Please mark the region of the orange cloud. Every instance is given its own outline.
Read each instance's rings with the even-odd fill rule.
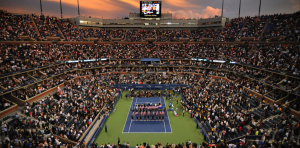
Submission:
[[[214,15],[219,15],[220,17],[221,13],[222,10],[218,8],[214,8],[210,6],[207,6],[206,8],[202,10],[202,14],[203,16],[201,17],[206,18],[207,18],[211,16],[212,17],[216,16]]]
[[[90,16],[94,18],[109,18],[111,19],[119,17],[127,17],[130,12],[139,12],[140,0],[79,0],[80,7],[80,11],[81,15],[86,16]],[[189,0],[162,0],[163,4],[162,3],[162,13],[172,13],[173,17],[180,18],[208,18],[209,16],[214,17],[214,15],[220,15],[221,11],[220,9],[209,6],[204,7],[200,5],[195,4]],[[67,18],[68,17],[76,17],[77,0],[62,0],[63,12],[63,17]],[[23,10],[22,7],[7,6],[3,9],[7,9],[13,13],[34,13],[39,14],[39,9],[33,9]],[[44,15],[56,16],[60,18],[60,11],[54,11],[44,3],[43,4]],[[42,0],[47,1],[54,3],[55,6],[58,10],[60,0]],[[66,13],[66,11],[70,12],[66,7],[67,5],[70,10],[70,5],[75,13]],[[53,7],[53,4],[50,6]]]
[[[221,13],[221,9],[217,8],[214,8],[210,6],[207,6],[206,8],[201,11],[201,13],[198,12],[194,10],[188,10],[190,11],[182,10],[176,10],[176,11],[169,9],[165,9],[164,8],[163,13],[172,13],[173,18],[197,18],[195,19],[201,18],[205,18],[214,17],[215,15],[219,15],[220,17]]]
[[[122,14],[123,14],[123,18],[125,13],[127,17],[130,12],[133,12],[132,7],[139,8],[140,2],[136,0],[79,0],[80,10],[84,11],[81,11],[81,15],[85,15],[99,18],[116,18]],[[67,3],[67,5],[72,6],[76,8],[77,6],[77,0],[63,0],[62,2],[63,8]],[[60,0],[44,0],[53,2],[60,3]],[[63,15],[65,16],[63,17],[75,17],[73,16]]]
[[[299,0],[291,0],[289,1],[293,4],[293,8],[296,10],[299,10],[300,8],[300,4]]]
[[[118,0],[121,1],[125,3],[127,3],[137,8],[141,7],[140,6],[140,3],[135,1],[125,0]]]
[[[164,2],[163,0],[163,4],[165,2],[169,4],[167,5],[173,6],[171,5],[184,8],[198,7],[199,9],[199,5],[197,5],[193,4],[186,0],[165,0]]]
[[[80,8],[87,9],[92,9],[106,11],[119,10],[120,8],[115,5],[115,1],[111,0],[100,0],[102,1],[96,0],[87,0],[89,1],[83,0],[79,0]],[[77,0],[63,0],[62,3],[62,5],[67,4],[72,6],[76,6],[77,8]],[[47,0],[45,1],[50,1],[59,3],[61,1],[59,0]]]
[[[80,8],[81,9],[83,10],[87,13],[83,15],[93,16],[92,17],[96,14],[100,14],[100,16],[95,16],[97,17],[110,18],[115,18],[121,12],[125,13],[126,15],[134,11],[127,7],[126,6],[130,5],[134,7],[134,8],[139,8],[140,6],[140,0],[100,0],[102,1],[96,0],[79,0]],[[165,12],[169,10],[172,10],[173,16],[176,15],[176,17],[183,17],[196,18],[201,17],[203,16],[195,11],[190,10],[193,9],[200,10],[198,9],[202,7],[191,3],[187,0],[164,0],[163,2],[163,6],[162,11]],[[63,0],[62,3],[63,5],[66,4],[77,7],[77,1],[75,0]],[[210,8],[212,8],[212,7],[204,9],[207,11],[204,13],[210,14],[211,11],[216,11]],[[182,9],[174,11],[175,10],[171,7],[181,7]],[[59,3],[61,1],[59,0],[45,0]],[[138,9],[135,11],[139,12],[139,10]]]

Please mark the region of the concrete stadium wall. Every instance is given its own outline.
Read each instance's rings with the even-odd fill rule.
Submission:
[[[50,89],[45,91],[46,92],[44,92],[33,97],[28,99],[27,101],[26,99],[27,102],[32,103],[41,99],[49,95],[58,91],[58,88],[56,87],[54,87]],[[63,83],[59,85],[60,88],[64,87],[65,84]]]
[[[17,111],[18,110],[18,106],[19,105],[15,104],[14,105],[0,112],[0,119],[1,119]]]

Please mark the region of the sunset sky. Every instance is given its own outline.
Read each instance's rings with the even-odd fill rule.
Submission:
[[[173,14],[173,17],[180,18],[204,18],[213,17],[216,15],[221,15],[222,4],[222,0],[162,0],[162,12],[164,13],[168,12]],[[139,13],[140,0],[79,0],[80,6],[80,14],[99,18],[107,18],[111,19],[128,17],[130,12],[135,12]],[[300,10],[300,0],[262,0],[262,5],[261,14],[288,13],[292,13]],[[14,13],[31,13],[40,14],[40,4],[39,0],[0,0],[0,9],[8,11]],[[47,15],[60,17],[60,0],[42,0],[43,14]],[[259,0],[242,0],[241,11],[241,16],[253,16],[258,15]],[[224,17],[228,17],[233,18],[238,17],[239,4],[239,0],[224,0]],[[76,17],[78,13],[77,4],[77,0],[62,0],[63,14],[63,18],[70,17]]]

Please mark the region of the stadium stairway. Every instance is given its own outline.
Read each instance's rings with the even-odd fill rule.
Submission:
[[[268,19],[261,34],[260,36],[260,40],[261,39],[266,31],[267,27],[269,24],[270,20]]]
[[[236,41],[240,41],[242,40],[237,38],[240,36],[241,36],[243,29],[247,23],[248,21],[248,19],[246,19],[246,21],[244,23],[242,28],[241,28],[239,33],[236,38]]]
[[[58,29],[59,34],[60,32],[61,37],[61,41],[64,41],[66,39],[60,28],[56,22],[55,21],[55,25]]]
[[[72,69],[66,64],[64,65],[68,68],[66,69]]]
[[[264,31],[265,34],[269,29],[270,29],[275,26],[273,25],[271,25],[270,22],[270,20],[267,26]]]
[[[0,90],[6,90],[6,88],[4,88],[4,87],[0,85]]]
[[[211,62],[208,66],[208,69],[211,65]]]
[[[40,35],[38,28],[31,14],[30,17],[30,18],[33,23],[34,28],[37,34]]]
[[[16,82],[20,84],[22,82],[18,80],[19,79],[13,78],[14,82]]]
[[[270,75],[263,79],[261,80],[265,81],[269,78],[273,76],[273,74]]]
[[[210,81],[205,88],[212,84],[212,82],[216,81],[214,80],[216,79],[211,79]]]
[[[287,76],[285,76],[285,78],[281,80],[281,81],[276,84],[276,85],[280,85],[283,81],[287,79]]]
[[[299,89],[300,87],[300,83],[299,86],[292,90],[294,90],[295,91]]]
[[[40,70],[39,71],[42,75],[46,76],[48,75]]]
[[[36,80],[38,80],[36,78],[30,75],[28,75],[29,77],[35,81]]]
[[[82,41],[83,39],[84,41],[84,37],[78,27],[72,23],[74,22],[70,21],[70,24],[73,24],[73,25],[77,27],[75,29],[78,31]]]

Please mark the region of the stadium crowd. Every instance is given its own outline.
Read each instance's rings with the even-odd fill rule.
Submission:
[[[1,98],[0,101],[0,111],[2,111],[6,109],[7,109],[13,105],[14,105],[14,103],[8,100]]]
[[[74,24],[68,19],[59,19],[57,22],[58,26],[60,27],[61,31],[63,34],[66,40],[71,41],[81,41],[82,39],[81,34],[80,32]]]
[[[284,106],[281,104],[275,104],[271,105],[266,103],[264,99],[259,98],[248,91],[243,90],[244,83],[233,83],[229,81],[225,81],[220,79],[213,79],[207,85],[198,87],[194,86],[191,88],[184,89],[179,88],[178,91],[182,93],[183,99],[181,102],[183,109],[191,112],[191,117],[195,117],[197,119],[197,123],[201,125],[205,132],[205,136],[216,143],[220,143],[222,141],[230,141],[230,140],[243,135],[262,135],[262,139],[258,139],[264,144],[255,143],[255,147],[268,146],[278,147],[280,142],[281,147],[288,147],[292,145],[295,147],[297,142],[293,140],[298,138],[299,128],[299,123],[294,122],[294,117],[289,115],[289,108]],[[239,144],[245,144],[245,139],[240,140]],[[267,142],[272,138],[276,139],[271,143]],[[273,119],[266,119],[273,116]],[[292,143],[291,141],[296,142],[296,143]],[[292,136],[292,130],[294,134]]]
[[[279,37],[284,40],[291,41],[299,41],[299,14],[300,12],[296,12],[295,14],[276,15],[276,14],[270,18],[268,26],[267,25],[266,30],[262,39],[260,40],[266,41],[264,40],[269,39],[273,37]]]
[[[193,69],[189,69],[199,74],[190,74],[186,73],[181,75],[173,74],[161,74],[155,75],[142,72],[138,72],[132,75],[122,75],[118,74],[106,75],[102,75],[100,71],[91,72],[87,71],[74,75],[70,74],[62,78],[70,81],[67,86],[56,93],[32,104],[26,103],[23,112],[18,117],[11,121],[17,129],[20,125],[20,122],[24,122],[31,126],[24,126],[23,128],[31,131],[32,133],[27,140],[27,143],[38,144],[42,140],[48,141],[43,145],[61,145],[61,142],[51,139],[51,133],[75,141],[79,139],[93,120],[99,110],[105,106],[109,108],[114,103],[116,90],[109,89],[106,86],[120,82],[124,82],[124,77],[130,80],[145,78],[145,80],[167,80],[166,84],[190,84],[192,88],[183,89],[179,88],[175,90],[182,94],[184,99],[181,101],[183,109],[191,110],[191,116],[195,117],[205,130],[205,135],[220,145],[226,145],[226,141],[229,141],[241,135],[257,135],[263,135],[265,144],[271,144],[276,145],[276,143],[268,143],[267,141],[273,138],[269,135],[275,135],[276,142],[283,141],[282,144],[289,145],[288,140],[292,139],[291,132],[293,129],[296,134],[299,127],[297,125],[284,127],[295,124],[292,117],[287,115],[288,109],[280,104],[275,104],[271,106],[264,101],[243,88],[246,87],[262,94],[272,92],[272,87],[257,83],[228,72],[212,71]],[[255,70],[251,69],[245,70],[237,65],[232,67],[225,65],[229,68],[245,74],[255,75]],[[47,128],[36,135],[41,135],[38,142],[32,142],[32,137],[39,128]],[[276,119],[272,125],[263,120],[274,115]],[[88,79],[80,78],[76,80],[71,78],[80,75],[91,75]],[[13,145],[22,143],[16,142],[8,142],[13,137],[8,137],[4,143]],[[219,76],[228,78],[230,81],[212,78],[212,76]],[[142,95],[142,92],[133,92],[132,95]],[[33,116],[34,120],[27,121],[27,118],[32,118]],[[148,92],[154,95],[158,92]],[[270,76],[267,73],[263,78]],[[159,84],[159,81],[154,82]]]
[[[58,37],[62,38],[61,33],[60,35],[59,30],[56,24],[57,20],[57,18],[55,17],[51,17],[42,15],[40,16],[33,14],[32,13],[32,17],[35,22],[37,27],[40,34],[40,38],[36,39],[39,40],[46,40],[48,36],[49,37]]]
[[[241,31],[241,35],[237,38],[241,39],[239,38],[243,37],[254,37],[256,41],[257,40],[260,40],[260,36],[262,35],[262,31],[263,32],[267,22],[268,16],[263,16],[259,17],[247,17],[246,20],[246,25],[245,23]]]
[[[299,75],[299,44],[271,44],[257,43],[243,44],[227,43],[247,37],[254,37],[255,41],[267,41],[273,37],[280,37],[280,40],[289,41],[299,41],[299,19],[300,11],[293,14],[284,14],[256,17],[234,18],[221,29],[185,30],[160,30],[156,29],[128,30],[123,29],[109,30],[78,28],[68,19],[24,14],[13,14],[0,10],[0,41],[21,41],[28,37],[38,41],[45,40],[49,37],[59,37],[63,40],[70,41],[85,41],[89,38],[97,38],[101,41],[110,41],[114,38],[120,38],[124,41],[136,42],[144,41],[148,38],[153,38],[157,41],[166,42],[180,41],[181,38],[186,38],[190,41],[200,41],[206,38],[210,38],[223,44],[184,44],[180,45],[160,44],[57,44],[0,44],[0,75],[8,75],[14,72],[22,71],[39,67],[39,72],[31,75],[22,75],[15,77],[9,77],[0,80],[0,89],[5,90],[14,88],[32,80],[54,76],[53,79],[13,92],[12,96],[20,99],[26,100],[54,87],[58,88],[57,92],[31,104],[26,102],[21,114],[7,117],[0,123],[1,133],[6,138],[1,142],[4,147],[48,147],[55,146],[71,147],[75,145],[64,143],[56,136],[78,142],[99,113],[104,116],[106,112],[112,110],[118,90],[107,87],[113,84],[138,84],[142,82],[149,84],[189,84],[192,88],[178,88],[174,90],[182,95],[181,105],[183,110],[190,112],[191,117],[195,118],[198,126],[203,127],[205,139],[216,145],[201,143],[201,147],[232,147],[279,147],[283,148],[299,146],[296,141],[299,135],[299,123],[290,112],[290,108],[299,111],[299,101],[294,100],[284,103],[267,104],[265,97],[276,101],[289,95],[286,91],[277,89],[263,83],[228,72],[191,68],[173,68],[173,74],[169,74],[169,68],[158,68],[156,74],[154,68],[140,68],[132,69],[132,73],[124,74],[101,74],[105,72],[128,72],[128,68],[103,68],[99,70],[83,70],[75,74],[60,74],[67,70],[75,68],[88,68],[106,65],[146,65],[146,63],[131,61],[99,61],[82,63],[80,62],[63,64],[64,61],[94,59],[98,58],[119,59],[153,58],[170,59],[180,58],[187,59],[197,58],[195,59],[219,60],[238,62],[240,65],[222,64],[217,64],[201,61],[192,61],[188,62],[176,61],[157,63],[163,65],[196,65],[203,68],[225,68],[275,86],[280,86],[286,89],[295,89],[299,87],[300,80],[245,67],[244,65],[292,74]],[[166,148],[174,148],[199,147],[196,143],[188,141],[184,144],[166,144]],[[262,136],[254,142],[249,142],[243,137],[235,144],[226,142],[246,135]],[[142,91],[131,92],[131,96],[155,96],[162,95],[157,91],[150,91],[146,93]],[[15,104],[1,97],[0,112]],[[160,143],[150,146],[145,143],[135,148],[160,148],[165,147]],[[129,147],[126,143],[115,145],[100,145],[104,148],[119,147]],[[262,97],[253,94],[248,90],[252,90],[265,96]],[[229,81],[212,77],[217,76],[226,77]],[[66,83],[64,88],[58,87],[62,83]],[[74,78],[78,76],[89,76],[86,78]],[[184,72],[195,72],[198,74],[189,74]]]
[[[32,19],[31,19],[29,14],[25,14],[21,15],[21,14],[14,15],[5,11],[1,10],[0,11],[0,25],[1,31],[0,36],[0,40],[5,41],[18,41],[23,40],[24,35],[26,37],[37,38],[38,34],[35,29]]]
[[[129,30],[125,29],[118,29],[110,30],[106,29],[78,28],[68,19],[59,19],[55,17],[51,17],[42,15],[31,14],[21,15],[9,13],[6,11],[1,10],[1,20],[2,22],[0,27],[3,29],[1,35],[0,40],[22,40],[22,36],[27,36],[35,39],[36,40],[44,40],[48,37],[59,37],[62,39],[70,41],[84,41],[90,38],[96,38],[102,41],[110,41],[114,38],[119,38],[123,41],[137,42],[144,41],[148,38],[153,38],[157,41],[166,42],[178,41],[182,38],[186,38],[190,41],[200,41],[206,38],[212,38],[213,41],[226,42],[239,40],[243,37],[253,37],[257,40],[265,41],[273,37],[280,37],[280,40],[293,41],[299,41],[299,17],[300,13],[299,11],[292,14],[279,14],[256,17],[235,18],[233,19],[225,25],[224,29],[213,29],[191,30],[172,30],[164,29],[160,30],[156,29],[133,29]],[[35,23],[37,28],[34,28],[33,22]],[[13,27],[16,22],[18,27]],[[59,28],[62,33],[59,32]]]
[[[112,105],[116,99],[115,93],[117,93],[116,89],[109,89],[106,82],[101,80],[108,76],[88,75],[88,79],[84,78],[74,79],[70,79],[66,86],[54,94],[46,97],[39,101],[29,104],[27,101],[21,114],[17,115],[8,123],[4,122],[2,127],[4,128],[4,134],[6,137],[2,144],[6,145],[27,147],[29,146],[26,144],[48,146],[63,146],[62,142],[52,135],[56,135],[74,141],[78,141],[79,139],[93,121],[99,112],[104,115],[106,110],[112,110]],[[12,129],[18,129],[17,133]],[[1,101],[7,105],[5,101]],[[105,107],[105,111],[101,109]]]
[[[1,62],[1,74],[19,71],[57,63],[61,63],[61,61],[78,60],[101,58],[198,58],[214,60],[228,60],[237,62],[248,65],[292,74],[299,75],[299,45],[276,45],[252,44],[246,45],[214,44],[206,46],[201,44],[194,44],[172,45],[165,44],[157,45],[136,45],[132,44],[128,45],[85,45],[73,44],[69,45],[51,44],[46,44],[36,45],[38,44],[26,45],[4,45],[1,51],[0,64]],[[106,61],[102,62],[90,62],[84,64],[94,64],[92,66],[103,65]]]
[[[64,81],[65,80],[71,78],[68,76],[61,76],[59,77],[54,79],[44,84],[43,83],[39,83],[39,84],[35,86],[29,87],[23,91],[21,90],[14,92],[14,95],[19,98],[25,100],[26,100],[35,96],[42,93],[47,90],[54,87],[58,87],[58,85],[63,83]]]

